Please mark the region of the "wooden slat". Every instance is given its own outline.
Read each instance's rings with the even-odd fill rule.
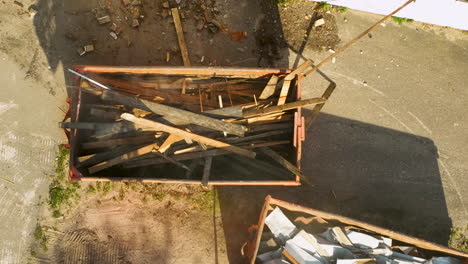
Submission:
[[[153,134],[151,135],[140,136],[125,138],[114,139],[99,141],[81,143],[81,147],[84,149],[90,149],[108,147],[119,145],[137,144],[148,143],[155,139],[155,135]]]
[[[205,160],[203,173],[202,178],[202,185],[206,187],[207,185],[208,187],[208,182],[212,165],[212,163],[213,157],[206,157]]]
[[[102,95],[102,99],[116,102],[133,107],[151,111],[157,114],[180,120],[184,122],[198,125],[204,127],[236,135],[243,136],[247,128],[241,125],[232,124],[227,122],[206,116],[177,108],[152,102],[145,100],[123,95],[109,90],[105,90]]]
[[[322,104],[326,102],[326,99],[322,98],[312,98],[310,99],[302,100],[289,103],[281,105],[273,106],[261,109],[248,110],[243,113],[243,117],[246,118],[253,117],[259,115],[263,115],[285,111],[298,108],[304,106],[314,104]]]
[[[88,169],[89,173],[93,174],[107,168],[111,167],[129,160],[136,157],[147,154],[153,151],[154,150],[156,150],[160,147],[155,143],[148,145],[138,149],[124,154],[110,160],[100,163],[89,168]]]
[[[161,145],[158,151],[161,153],[163,153],[170,148],[171,145],[179,141],[183,140],[183,138],[179,136],[172,134],[170,134],[167,138]]]
[[[191,65],[185,40],[179,13],[178,8],[172,8],[171,10],[175,28],[176,30],[178,39],[179,47],[180,48],[184,66],[188,67],[192,66]]]
[[[213,156],[218,156],[231,154],[231,152],[221,149],[212,149],[210,150],[203,151],[184,153],[185,154],[172,155],[171,157],[179,161],[198,159],[202,159],[206,157]],[[124,168],[130,168],[144,166],[155,165],[164,163],[168,163],[163,159],[156,159],[153,157],[146,160],[141,160],[124,164]],[[244,148],[249,149],[253,149],[262,147],[279,145],[290,144],[290,140],[285,140],[281,141],[273,141],[258,143],[252,143],[243,145]]]
[[[310,184],[311,184],[311,181],[303,175],[301,171],[294,165],[279,154],[267,147],[265,147],[260,149],[263,153],[271,158],[290,171],[301,178],[301,179]]]
[[[142,118],[138,118],[128,113],[125,113],[120,116],[124,119],[141,125],[149,126],[157,131],[163,131],[168,133],[177,135],[183,138],[189,138],[195,141],[218,148],[219,148],[251,158],[255,158],[255,153],[251,151],[216,140],[199,135],[160,123],[146,119]]]
[[[273,74],[265,87],[259,97],[259,99],[267,99],[272,96],[275,92],[277,83],[278,83],[278,76],[274,75]]]
[[[301,74],[304,70],[311,66],[313,62],[312,60],[306,60],[304,63],[299,66],[293,71],[287,75],[284,79],[283,85],[281,89],[280,96],[278,100],[278,105],[283,105],[286,101],[289,91],[291,83],[291,81],[295,78],[297,74]]]
[[[171,163],[188,171],[191,169],[182,163],[176,160],[171,157],[167,156],[156,151],[154,154],[166,160]]]
[[[315,106],[312,111],[305,119],[305,129],[307,129],[310,125],[316,118],[320,112],[324,105],[325,104],[319,104]],[[332,82],[331,82],[325,91],[321,98],[328,100],[328,99],[331,95],[336,87],[336,83]]]

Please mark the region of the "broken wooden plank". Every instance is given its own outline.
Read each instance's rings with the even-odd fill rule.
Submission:
[[[82,149],[90,149],[108,147],[119,145],[139,144],[148,143],[155,140],[155,136],[154,133],[148,135],[140,136],[125,138],[113,139],[101,141],[87,142],[81,144]]]
[[[211,150],[192,152],[174,155],[170,156],[174,159],[180,161],[188,160],[201,159],[211,156],[218,156],[231,154],[231,152],[221,149],[211,149]],[[164,163],[168,163],[163,159],[155,159],[154,157],[148,158],[150,159],[136,161],[124,164],[123,166],[126,168],[140,167],[143,166],[155,165]],[[290,144],[290,140],[283,140],[281,141],[275,141],[256,143],[251,143],[243,145],[244,148],[249,149],[253,149],[262,147],[273,146],[277,145]]]
[[[310,125],[316,118],[320,112],[324,105],[325,104],[319,104],[315,106],[310,114],[306,116],[305,121],[305,129],[309,129],[308,128]],[[326,100],[329,98],[336,87],[336,83],[332,82],[331,82],[323,94],[321,98],[322,98]]]
[[[116,109],[105,109],[101,108],[91,107],[90,112],[91,115],[94,116],[102,118],[114,120],[118,120],[120,118],[120,114],[124,111]]]
[[[78,161],[77,167],[83,167],[97,164],[116,157],[123,154],[128,152],[139,148],[143,146],[140,145],[133,145],[129,146],[119,146],[115,148],[108,151],[96,153],[91,155],[83,156],[78,158],[79,163]]]
[[[287,133],[288,132],[283,130],[279,130],[277,131],[272,131],[250,136],[234,138],[226,138],[225,140],[230,143],[238,143],[255,140],[263,138],[268,137],[279,135]]]
[[[180,48],[184,66],[188,67],[192,66],[191,65],[186,44],[185,42],[184,33],[182,28],[182,24],[180,19],[180,15],[178,9],[179,8],[171,8],[172,15],[178,39],[179,47]]]
[[[219,131],[224,131],[230,134],[241,136],[247,131],[247,128],[241,125],[232,124],[227,122],[206,116],[177,108],[152,102],[145,100],[123,95],[113,91],[105,90],[102,95],[103,100],[113,101],[136,108],[139,108],[144,110],[148,110],[160,115],[166,116],[183,121],[184,122],[194,124]]]
[[[250,132],[254,133],[266,131],[279,130],[288,130],[293,128],[293,123],[289,121],[287,122],[281,123],[269,124],[253,125],[248,127],[249,131]]]
[[[289,91],[291,83],[291,82],[296,76],[297,75],[301,73],[306,69],[312,65],[313,61],[309,59],[299,66],[285,77],[284,80],[278,101],[278,105],[282,105],[285,104]]]
[[[265,87],[259,97],[259,99],[267,99],[272,96],[275,92],[277,83],[278,83],[278,76],[273,74]]]
[[[203,173],[202,178],[202,182],[201,180],[202,185],[206,187],[208,186],[208,182],[212,165],[212,163],[213,157],[206,157],[205,160]]]
[[[163,153],[171,147],[171,145],[179,141],[183,140],[183,138],[179,136],[172,134],[171,133],[161,145],[158,151],[161,153]]]
[[[324,104],[327,100],[323,98],[312,98],[310,99],[302,100],[285,104],[281,105],[273,106],[261,109],[255,109],[246,111],[243,113],[243,117],[246,118],[253,117],[259,115],[263,115],[285,111],[297,108],[308,105],[315,104]]]
[[[154,152],[155,155],[160,157],[175,165],[184,169],[188,171],[191,169],[182,163],[176,160],[171,157],[165,155],[157,151]]]
[[[255,153],[251,151],[226,143],[216,140],[199,135],[160,123],[143,118],[139,118],[127,113],[120,115],[123,119],[142,125],[151,127],[157,131],[163,131],[168,133],[177,135],[183,138],[189,138],[195,141],[215,147],[219,148],[251,158],[255,158]]]
[[[301,171],[294,165],[279,154],[267,147],[265,147],[260,149],[263,153],[271,158],[290,171],[301,178],[301,179],[310,184],[311,184],[311,181],[303,175]]]
[[[129,160],[135,157],[141,156],[151,152],[158,149],[160,147],[155,143],[148,145],[140,148],[136,150],[128,152],[115,158],[100,163],[89,168],[88,169],[89,173],[93,174],[107,168],[111,167]]]

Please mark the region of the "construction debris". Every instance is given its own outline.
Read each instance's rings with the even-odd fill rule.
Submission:
[[[325,23],[325,22],[324,18],[319,18],[321,19],[317,19],[314,23],[314,27],[318,27],[324,25]]]
[[[81,56],[85,55],[87,53],[94,51],[94,45],[90,44],[88,45],[83,46],[85,47],[81,47],[77,49],[78,54]]]
[[[115,40],[119,39],[118,38],[117,34],[115,32],[111,32],[109,33],[111,37]]]
[[[98,23],[101,24],[105,24],[111,22],[111,19],[109,15],[104,15],[106,16],[98,17],[97,16]]]
[[[173,175],[165,172],[170,169],[181,179],[197,180],[207,187],[211,182],[240,177],[264,177],[273,181],[310,182],[302,173],[297,162],[301,144],[304,139],[302,118],[298,117],[298,108],[309,105],[323,105],[327,99],[317,98],[298,100],[298,76],[312,63],[308,61],[293,72],[285,72],[279,69],[274,73],[264,70],[253,78],[249,72],[236,74],[241,69],[214,71],[209,68],[201,70],[199,74],[193,74],[193,68],[182,74],[168,69],[169,75],[93,74],[89,76],[69,70],[80,77],[80,89],[94,98],[89,105],[81,101],[80,120],[62,123],[61,128],[76,130],[80,136],[77,146],[77,165],[83,173],[95,177],[101,177],[112,172],[125,175],[131,169],[146,172],[145,167],[165,171],[160,175]],[[276,88],[275,82],[284,83],[286,79],[290,82],[287,92]],[[281,93],[284,104],[277,105]],[[264,93],[269,95],[265,97],[258,97]],[[166,55],[168,62],[171,55]],[[230,75],[222,75],[228,71]]]
[[[363,229],[351,226],[339,225],[334,226],[322,219],[321,225],[314,224],[315,233],[305,231],[312,222],[302,223],[299,229],[279,207],[275,207],[265,218],[264,223],[268,229],[263,231],[266,235],[271,233],[273,237],[267,236],[260,241],[260,245],[255,263],[327,264],[333,263],[340,264],[461,264],[460,260],[450,257],[437,257],[427,258],[425,254],[418,253],[414,247],[408,247],[402,242],[394,241],[402,246],[392,246],[392,239]],[[325,232],[319,232],[321,228]],[[273,238],[274,243],[270,242]],[[411,252],[412,255],[406,254]]]

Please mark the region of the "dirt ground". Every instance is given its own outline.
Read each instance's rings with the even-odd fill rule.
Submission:
[[[404,42],[405,34],[416,43],[420,38],[428,48],[430,42],[445,59],[443,65],[455,65],[448,74],[461,77],[467,68],[466,61],[456,59],[466,57],[466,37],[445,33],[451,31],[428,28],[424,25],[400,27],[388,23],[382,38],[369,36],[369,50],[360,46],[349,50],[351,59],[341,55],[337,60],[348,62],[342,67],[332,64],[323,70],[343,88],[323,114],[309,133],[304,156],[304,171],[317,185],[297,188],[223,187],[206,190],[199,187],[128,184],[101,185],[82,183],[56,218],[47,202],[49,184],[58,175],[54,168],[57,145],[66,141],[56,124],[62,119],[68,89],[72,89],[66,69],[78,64],[117,65],[150,65],[177,66],[182,65],[171,15],[162,0],[152,1],[142,0],[140,4],[125,6],[118,0],[65,1],[55,0],[0,1],[0,52],[3,71],[0,76],[8,89],[0,92],[0,113],[5,120],[20,120],[1,127],[0,166],[4,172],[0,176],[13,181],[14,185],[2,182],[0,218],[9,226],[0,230],[0,263],[212,263],[242,263],[240,249],[247,237],[246,229],[256,221],[266,193],[290,201],[349,216],[441,243],[446,244],[452,226],[465,227],[466,223],[466,195],[458,189],[466,187],[464,152],[458,148],[464,137],[457,129],[467,126],[456,108],[450,116],[456,120],[443,126],[455,128],[448,133],[433,128],[449,119],[437,113],[426,111],[431,100],[425,97],[416,104],[418,112],[434,115],[431,134],[422,127],[412,129],[387,109],[388,97],[418,99],[422,93],[435,98],[441,95],[435,92],[448,84],[432,80],[436,87],[426,82],[418,93],[404,91],[405,83],[390,87],[390,83],[406,80],[415,90],[423,75],[429,79],[439,68],[428,60],[423,47],[413,48]],[[316,3],[295,0],[289,6],[278,6],[274,0],[250,1],[181,0],[180,10],[191,61],[194,66],[271,67],[296,67],[305,56],[318,60],[379,18],[317,9]],[[458,90],[463,80],[452,81],[451,105],[458,108],[466,102],[466,93]],[[371,69],[363,67],[355,57],[372,61],[382,53],[392,57]],[[323,82],[305,82],[304,94],[309,97]],[[94,44],[94,52],[79,56],[76,50],[88,44]],[[395,76],[386,79],[376,72],[390,67]],[[231,40],[231,32],[246,32],[246,37],[239,41]],[[431,67],[413,68],[420,63],[407,59],[414,55]],[[112,22],[100,25],[96,17],[109,15]],[[116,24],[118,35],[116,40],[110,35],[112,23]],[[324,27],[314,27],[314,22],[322,17],[325,21]],[[383,92],[376,88],[384,85],[389,85]],[[400,65],[409,73],[403,77]],[[131,26],[135,18],[140,26]],[[375,57],[366,57],[368,50]],[[460,181],[457,187],[452,178]]]

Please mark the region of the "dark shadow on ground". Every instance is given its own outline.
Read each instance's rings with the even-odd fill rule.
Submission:
[[[219,187],[219,193],[221,209],[230,262],[239,263],[240,246],[247,238],[247,228],[258,221],[260,210],[266,195],[270,193],[273,197],[309,207],[339,214],[364,221],[438,243],[447,244],[451,226],[451,221],[448,214],[437,161],[438,155],[437,149],[432,140],[398,131],[332,115],[321,113],[308,131],[304,148],[302,165],[304,174],[313,181],[314,186],[289,187]]]

